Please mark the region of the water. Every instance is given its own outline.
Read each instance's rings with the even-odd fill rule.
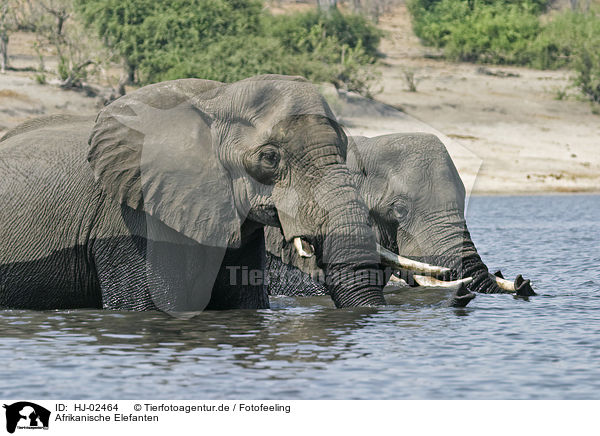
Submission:
[[[504,295],[479,295],[465,310],[443,307],[444,296],[435,290],[424,295],[411,291],[391,296],[392,306],[376,309],[334,310],[328,299],[275,299],[272,310],[211,312],[189,321],[176,320],[160,313],[130,313],[81,310],[44,312],[0,311],[0,392],[6,398],[228,399],[600,399],[600,196],[478,197],[471,199],[468,218],[473,238],[490,269],[501,268],[508,278],[520,272],[531,279],[539,295],[527,301]]]

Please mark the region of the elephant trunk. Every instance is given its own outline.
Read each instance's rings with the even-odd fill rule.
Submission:
[[[325,283],[329,293],[337,307],[345,307],[386,304],[382,292],[383,284],[383,273],[380,268],[379,259],[376,249],[376,242],[373,230],[368,223],[368,211],[365,205],[351,185],[342,185],[339,189],[325,193],[319,201],[326,211],[326,217],[320,243],[321,253],[317,253],[317,262],[324,272]]]
[[[473,277],[473,282],[468,287],[470,291],[482,293],[509,293],[509,291],[500,288],[489,272],[487,267],[483,262],[477,252],[462,255],[461,262],[457,271],[461,271],[456,275],[462,277]]]
[[[280,203],[276,204],[284,238],[282,245],[276,244],[270,248],[282,255],[284,259],[270,259],[269,283],[271,293],[290,294],[289,287],[307,289],[323,287],[324,292],[330,295],[337,307],[385,305],[383,294],[384,278],[376,248],[375,233],[369,223],[368,209],[358,193],[347,168],[339,162],[332,162],[322,168],[319,178],[312,174],[297,180],[293,191],[286,191],[276,197]],[[279,260],[295,267],[302,265],[307,277],[286,274],[286,269]],[[304,197],[296,197],[298,192],[306,193]],[[316,286],[304,286],[307,280]]]
[[[465,230],[458,230],[445,234],[443,239],[429,245],[430,251],[438,254],[422,256],[425,261],[451,269],[450,280],[457,280],[470,278],[473,280],[466,286],[470,292],[485,293],[507,293],[525,297],[537,295],[533,289],[529,280],[526,280],[519,274],[514,281],[505,280],[500,273],[490,274],[487,267],[480,257],[465,226]]]
[[[426,231],[422,234],[430,237],[420,239],[428,248],[423,252],[425,261],[452,269],[451,279],[454,280],[472,277],[473,281],[468,286],[468,291],[483,293],[509,293],[504,289],[500,288],[479,255],[468,231],[464,217],[456,209],[437,214],[432,214]],[[433,239],[430,235],[436,235]]]

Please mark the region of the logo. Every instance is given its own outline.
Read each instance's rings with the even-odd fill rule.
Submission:
[[[6,415],[6,428],[9,433],[14,433],[16,429],[48,429],[50,416],[51,412],[45,408],[30,402],[23,401],[4,406]]]

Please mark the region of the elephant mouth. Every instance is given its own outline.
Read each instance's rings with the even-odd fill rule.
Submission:
[[[279,218],[277,210],[274,206],[270,205],[266,205],[262,206],[258,206],[251,208],[247,215],[247,219],[249,219],[260,224],[275,227],[281,228],[281,224]]]

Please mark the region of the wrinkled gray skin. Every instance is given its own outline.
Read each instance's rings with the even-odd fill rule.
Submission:
[[[94,119],[72,116],[51,116],[30,121],[8,132],[0,143],[0,307],[37,309],[96,308],[135,310],[159,309],[186,317],[203,309],[268,308],[268,297],[260,277],[252,276],[252,270],[262,272],[264,260],[264,225],[278,226],[287,242],[300,235],[315,245],[320,266],[331,280],[327,290],[338,307],[385,304],[381,287],[364,278],[379,273],[373,229],[368,225],[368,212],[344,163],[347,141],[326,103],[307,81],[287,76],[261,76],[230,84],[194,79],[184,79],[147,86],[111,103]]]
[[[420,133],[386,135],[372,138],[351,137],[347,163],[366,203],[380,244],[391,251],[413,259],[453,269],[451,279],[471,277],[475,280],[467,288],[469,292],[504,293],[491,278],[472,241],[464,217],[465,189],[451,158],[442,142],[435,135]],[[266,232],[268,279],[269,292],[273,295],[323,295],[328,291],[313,277],[322,277],[313,259],[299,257],[293,248],[283,240],[278,229],[268,228]],[[525,281],[522,291],[530,290],[529,281]]]

